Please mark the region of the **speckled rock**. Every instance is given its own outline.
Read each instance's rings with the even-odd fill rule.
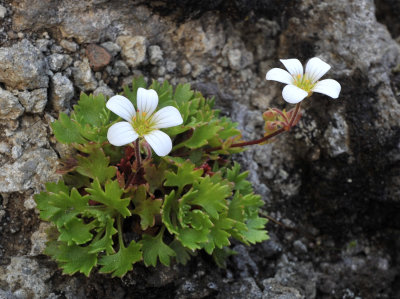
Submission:
[[[39,113],[43,112],[45,107],[47,103],[47,90],[46,88],[42,88],[40,89],[36,89],[31,91],[27,91],[19,92],[17,94],[19,101],[24,107],[26,112],[35,113]]]
[[[74,90],[72,82],[65,76],[60,73],[56,73],[51,79],[50,92],[50,101],[52,106],[54,110],[59,111],[63,111],[69,108],[70,104],[70,100],[74,97]]]
[[[28,41],[25,39],[9,48],[0,48],[0,82],[4,83],[8,86],[17,89],[33,89],[47,87],[49,82],[48,75],[48,65],[41,52]]]
[[[15,119],[22,115],[24,111],[24,107],[22,107],[17,97],[14,96],[11,92],[4,90],[0,88],[0,119]]]
[[[87,59],[83,59],[83,61],[79,61],[75,62],[72,72],[74,78],[75,84],[79,89],[85,92],[92,91],[96,88],[98,84],[90,67],[90,65]]]
[[[146,45],[147,41],[146,37],[142,36],[119,36],[116,41],[121,48],[121,54],[124,59],[129,66],[135,67],[141,64],[145,61],[146,57]]]
[[[57,156],[53,150],[39,148],[33,150],[27,151],[16,161],[13,163],[6,164],[2,166],[2,171],[0,175],[0,193],[5,193],[23,191],[31,188],[37,190],[41,187],[40,186],[48,181],[54,180],[58,177],[55,173],[55,169],[57,166]]]

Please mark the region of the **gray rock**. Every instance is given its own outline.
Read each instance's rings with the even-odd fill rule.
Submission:
[[[48,39],[42,38],[44,39],[40,39],[36,40],[35,45],[41,52],[45,52],[48,51],[49,46],[53,43]]]
[[[253,260],[249,254],[245,246],[243,245],[238,245],[234,246],[233,250],[237,252],[237,254],[233,256],[233,260],[238,270],[239,268],[239,275],[242,277],[249,277],[251,273],[257,275],[259,271],[257,265]]]
[[[167,60],[166,65],[166,69],[169,73],[173,72],[176,68],[177,65],[176,62],[169,60]]]
[[[161,49],[158,45],[153,45],[148,48],[149,55],[149,60],[152,65],[160,65],[163,61],[163,53]]]
[[[107,50],[113,57],[117,55],[121,50],[121,47],[117,44],[113,42],[109,41],[101,44],[101,46]]]
[[[116,41],[119,46],[121,47],[121,51],[122,57],[130,67],[135,67],[141,64],[145,61],[146,57],[146,45],[147,41],[146,37],[142,36],[119,36]]]
[[[72,69],[72,73],[74,78],[74,82],[77,87],[81,90],[85,92],[87,92],[95,90],[98,84],[90,67],[89,63],[87,59],[82,60],[84,61],[79,61],[75,62],[74,66]]]
[[[265,299],[301,299],[305,298],[297,289],[289,287],[284,286],[278,283],[274,278],[269,278],[271,279],[266,279],[262,281],[263,289],[263,294],[262,298]]]
[[[302,254],[307,253],[308,250],[306,245],[300,240],[297,240],[293,242],[294,251],[297,253]]]
[[[0,19],[4,19],[7,13],[7,10],[4,6],[0,5]]]
[[[33,46],[29,41],[25,39],[9,48],[0,48],[0,81],[13,88],[18,89],[31,89],[44,88],[48,87],[48,66],[46,61],[40,50]]]
[[[68,51],[68,52],[72,52],[72,53],[77,51],[78,49],[78,45],[74,42],[63,39],[60,43],[61,47]]]
[[[2,171],[0,174],[0,193],[20,192],[30,189],[39,190],[40,185],[52,180],[55,180],[59,177],[55,173],[58,161],[58,157],[53,150],[40,148],[32,150],[26,151],[18,160],[13,163],[6,164],[2,166]]]
[[[249,299],[247,298],[256,299],[263,299],[263,293],[258,286],[254,279],[250,277],[244,278],[235,282],[231,284],[228,284],[224,290],[218,294],[217,298],[220,299]]]
[[[65,76],[60,73],[56,73],[51,79],[50,90],[50,101],[53,108],[57,111],[63,111],[69,109],[70,104],[70,100],[74,97],[74,90],[72,82]]]
[[[125,62],[121,60],[117,60],[114,64],[114,65],[111,72],[112,75],[117,76],[123,75],[125,76],[129,74],[130,72],[129,68]]]
[[[46,247],[46,242],[48,242],[48,236],[46,232],[51,228],[51,225],[47,222],[41,222],[39,226],[38,230],[33,233],[32,234],[30,239],[32,245],[31,250],[29,254],[31,256],[37,256],[43,253]]]
[[[103,86],[100,86],[94,90],[93,95],[97,95],[102,94],[107,98],[109,98],[115,95],[114,91],[106,85],[101,85]]]
[[[253,63],[253,54],[250,52],[245,50],[235,49],[230,49],[227,54],[229,62],[229,66],[234,70],[240,70]]]
[[[68,67],[71,62],[71,58],[69,56],[61,54],[56,53],[47,57],[49,66],[52,71],[57,72],[63,70],[67,67]]]
[[[35,113],[39,113],[43,112],[47,102],[47,90],[46,88],[42,88],[40,89],[36,89],[30,92],[28,91],[18,92],[18,97],[20,102],[24,107],[26,112]]]
[[[335,157],[341,154],[346,153],[350,154],[350,150],[348,145],[350,144],[350,138],[348,130],[349,130],[347,123],[341,113],[335,112],[332,116],[332,121],[329,125],[327,129],[325,130],[324,137],[327,141],[326,145],[328,152],[331,157]]]
[[[0,281],[2,281],[8,285],[10,291],[18,298],[29,298],[38,299],[45,298],[49,293],[49,289],[46,282],[51,276],[49,269],[40,265],[36,260],[22,256],[20,257],[13,257],[10,264],[3,270],[0,269]]]
[[[4,90],[0,88],[0,119],[16,119],[23,114],[24,110],[17,98],[11,92]]]

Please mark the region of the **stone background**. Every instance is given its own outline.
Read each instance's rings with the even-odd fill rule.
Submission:
[[[156,1],[112,0],[0,0],[0,294],[0,298],[307,298],[400,298],[400,45],[400,2],[396,0],[211,0],[162,0]],[[81,92],[114,95],[135,76],[144,75],[147,79],[168,80],[173,84],[188,82],[207,95],[216,96],[217,106],[239,123],[247,139],[261,136],[263,124],[260,113],[270,106],[284,108],[280,84],[265,80],[265,72],[274,67],[281,67],[278,58],[297,58],[304,62],[315,55],[333,66],[327,77],[341,82],[342,92],[338,100],[315,94],[303,104],[303,117],[293,132],[280,136],[274,144],[254,147],[235,159],[249,168],[252,182],[265,201],[265,211],[280,223],[268,223],[271,239],[252,248],[233,243],[238,254],[230,258],[226,269],[218,269],[208,256],[200,254],[186,266],[147,268],[140,265],[122,279],[112,279],[94,272],[90,279],[82,275],[62,276],[55,264],[42,254],[47,224],[39,221],[33,198],[47,180],[56,180],[57,158],[67,153],[67,148],[55,143],[49,125],[60,111],[69,111]]]

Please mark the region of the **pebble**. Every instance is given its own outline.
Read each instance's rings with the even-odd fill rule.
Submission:
[[[86,54],[89,60],[90,67],[91,67],[93,71],[97,71],[96,72],[101,70],[110,63],[112,57],[110,53],[104,48],[95,44],[91,44],[86,47]]]
[[[0,19],[4,19],[7,13],[7,10],[4,6],[0,5]]]
[[[62,47],[66,50],[70,52],[76,52],[78,49],[78,45],[74,42],[66,40],[62,40],[60,43],[61,47]]]
[[[117,39],[117,44],[121,47],[121,51],[122,57],[130,67],[135,67],[145,62],[146,56],[146,45],[147,41],[146,37],[142,36],[119,36]]]
[[[113,57],[117,55],[121,50],[121,47],[117,44],[113,42],[109,41],[101,44],[101,46],[107,50]]]
[[[158,45],[152,45],[154,46],[150,46],[148,50],[149,50],[149,59],[151,64],[154,65],[159,65],[162,63],[163,59],[163,53],[161,49]]]

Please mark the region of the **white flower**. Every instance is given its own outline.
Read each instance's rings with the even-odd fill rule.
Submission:
[[[292,104],[296,104],[314,92],[325,94],[333,98],[338,98],[341,88],[340,84],[336,81],[332,79],[328,79],[317,81],[331,68],[331,66],[315,56],[307,62],[305,72],[303,75],[303,67],[298,59],[282,59],[280,60],[284,65],[288,71],[278,68],[274,68],[267,72],[266,77],[267,80],[272,80],[287,84],[282,91],[282,95],[284,100]]]
[[[175,107],[169,106],[163,108],[156,112],[155,111],[158,104],[158,96],[155,90],[147,90],[143,88],[139,88],[137,92],[137,104],[138,108],[136,111],[130,100],[122,96],[118,95],[111,97],[107,102],[106,107],[126,121],[113,124],[108,130],[107,137],[110,143],[116,146],[120,146],[128,144],[134,141],[139,137],[143,137],[152,148],[158,156],[165,156],[172,150],[172,142],[170,137],[159,129],[176,126],[182,124],[183,120],[180,113]]]

